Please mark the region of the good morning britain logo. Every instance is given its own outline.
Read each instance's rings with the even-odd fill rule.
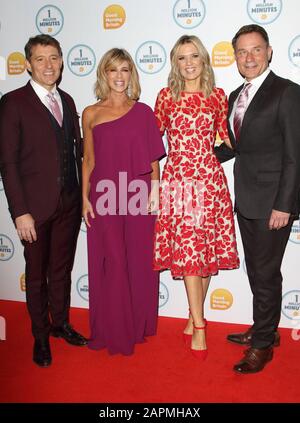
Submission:
[[[146,41],[138,47],[135,56],[135,60],[138,67],[142,72],[149,74],[153,74],[157,73],[161,71],[165,65],[166,61],[166,52],[163,46],[159,42],[155,41]]]
[[[103,25],[104,29],[108,30],[117,29],[124,25],[126,19],[126,15],[125,11],[123,7],[119,5],[114,4],[109,6],[104,10],[103,17]]]
[[[7,60],[7,74],[11,76],[16,76],[21,74],[25,72],[25,57],[22,53],[18,52],[13,52],[8,55]]]
[[[212,53],[212,66],[215,67],[226,67],[231,65],[235,62],[234,51],[231,42],[225,41],[221,41],[216,44],[213,48]]]
[[[74,46],[69,52],[67,58],[67,64],[69,69],[74,75],[82,77],[90,74],[94,70],[96,63],[96,57],[94,51],[88,46],[83,44],[79,44]]]
[[[43,34],[47,34],[53,36],[57,35],[63,28],[64,20],[63,14],[59,8],[53,5],[44,5],[38,12],[36,16],[36,26],[39,32]]]
[[[269,24],[273,22],[280,16],[282,8],[282,0],[275,0],[271,1],[265,0],[261,1],[255,0],[248,0],[247,6],[247,10],[248,14],[252,21],[259,24]]]
[[[201,0],[178,0],[175,4],[173,10],[173,17],[177,25],[183,28],[188,29],[192,29],[200,25],[205,17],[206,11],[204,2]]]
[[[216,289],[211,293],[210,298],[210,308],[214,310],[226,310],[230,308],[232,306],[233,302],[233,297],[230,291],[226,290],[228,289],[218,288],[220,289]]]

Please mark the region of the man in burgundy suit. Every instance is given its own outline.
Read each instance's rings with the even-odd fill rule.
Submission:
[[[26,300],[32,324],[32,332],[34,337],[33,360],[39,366],[46,367],[50,365],[52,360],[49,342],[49,335],[62,338],[72,345],[86,345],[86,339],[74,330],[69,322],[71,275],[81,220],[80,189],[81,167],[81,139],[77,113],[73,99],[65,92],[56,87],[56,83],[61,76],[62,62],[62,51],[58,41],[47,35],[39,35],[29,39],[25,47],[26,67],[32,77],[27,85],[4,95],[0,102],[0,169],[11,215],[19,237],[24,247],[24,255],[26,263]]]

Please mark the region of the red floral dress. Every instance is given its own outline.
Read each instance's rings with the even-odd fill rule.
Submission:
[[[227,112],[227,99],[223,90],[215,87],[207,99],[199,92],[194,93],[182,92],[180,101],[174,102],[169,88],[165,88],[160,91],[156,103],[155,112],[162,135],[167,130],[168,146],[168,157],[163,171],[160,192],[160,207],[155,230],[154,266],[156,270],[170,269],[174,278],[181,278],[185,276],[199,276],[206,277],[217,273],[219,269],[233,269],[239,267],[232,207],[227,181],[222,167],[214,154],[214,147],[217,131],[221,139],[228,138],[226,118]]]

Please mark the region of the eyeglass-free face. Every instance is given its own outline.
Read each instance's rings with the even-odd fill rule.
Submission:
[[[266,42],[260,34],[256,32],[240,35],[236,42],[235,55],[236,61],[239,72],[249,81],[261,75],[268,67],[272,54],[272,50],[271,46],[267,46]]]

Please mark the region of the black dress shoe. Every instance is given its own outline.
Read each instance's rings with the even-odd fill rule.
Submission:
[[[43,367],[47,367],[51,365],[52,361],[51,351],[50,349],[49,340],[40,340],[36,339],[34,343],[33,352],[33,360],[38,366]]]
[[[250,348],[245,351],[245,355],[243,359],[233,367],[234,371],[240,374],[246,374],[255,373],[261,371],[269,361],[271,361],[273,357],[273,348],[272,346],[262,349]]]
[[[64,339],[69,343],[76,346],[82,346],[87,344],[87,339],[82,336],[82,335],[75,331],[69,323],[65,322],[61,327],[53,327],[51,330],[50,334],[55,337],[60,337]]]
[[[250,327],[246,332],[242,333],[230,334],[227,336],[227,340],[230,342],[242,345],[251,345],[251,341],[253,332],[253,327]],[[280,335],[278,331],[276,331],[275,334],[274,342],[273,346],[276,347],[280,346]]]

